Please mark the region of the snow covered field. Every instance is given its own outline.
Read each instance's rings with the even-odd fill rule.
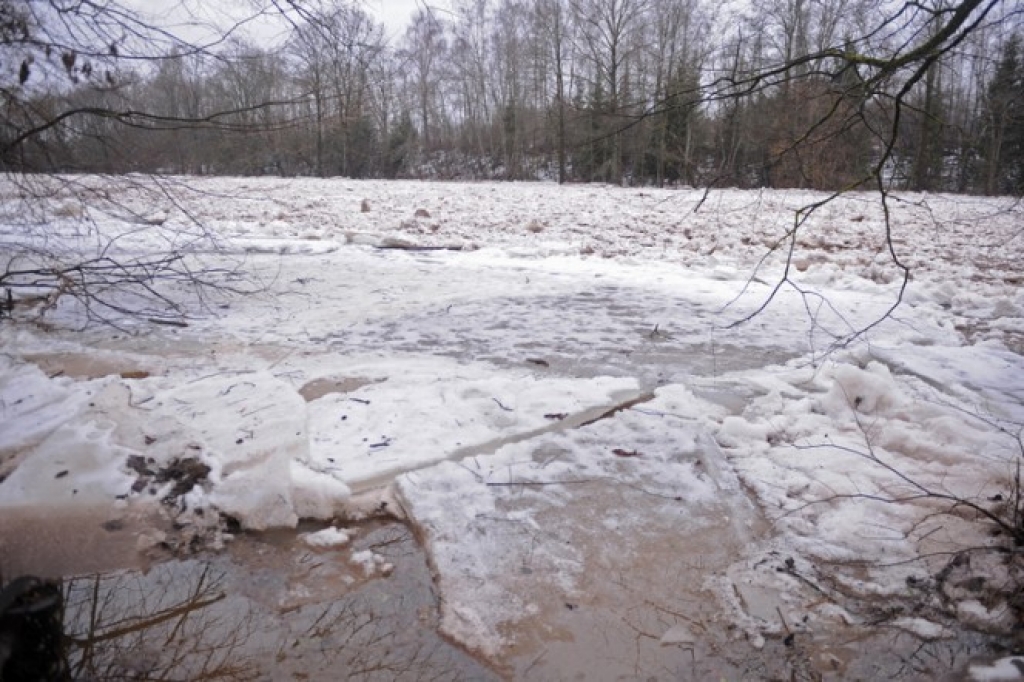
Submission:
[[[799,653],[804,673],[870,675],[879,658],[845,642],[879,627],[911,642],[956,640],[967,630],[1008,634],[1018,622],[1021,561],[1008,548],[1024,417],[1024,207],[1007,200],[915,195],[890,196],[894,248],[912,274],[901,306],[885,319],[903,280],[887,249],[883,211],[876,194],[852,194],[822,206],[801,225],[792,255],[790,279],[761,314],[732,327],[762,305],[780,279],[789,247],[768,251],[794,225],[795,211],[825,197],[814,193],[629,189],[615,187],[260,179],[172,180],[175,198],[97,179],[112,203],[88,210],[61,193],[51,199],[51,245],[94,245],[98,234],[119,235],[112,252],[128,257],[205,228],[216,236],[216,249],[197,241],[196,256],[208,264],[240,263],[269,288],[245,298],[213,298],[180,328],[134,320],[77,331],[74,305],[58,305],[39,327],[28,312],[0,324],[0,543],[3,573],[86,573],[130,564],[136,549],[217,547],[226,539],[221,514],[252,530],[294,526],[301,518],[346,521],[383,511],[408,518],[427,550],[441,600],[441,632],[518,678],[551,679],[574,675],[702,679],[743,671],[750,677],[778,670],[761,649]],[[1,240],[25,243],[25,223],[8,214]],[[352,555],[370,573],[389,574],[383,561]]]

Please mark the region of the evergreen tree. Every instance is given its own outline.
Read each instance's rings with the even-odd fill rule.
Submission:
[[[990,194],[1024,192],[1024,70],[1021,63],[1021,39],[1015,33],[1003,46],[999,63],[988,88],[985,105],[986,129],[984,154],[986,165],[986,192]]]

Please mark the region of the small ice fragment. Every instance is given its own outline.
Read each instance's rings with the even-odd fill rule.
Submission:
[[[386,577],[391,575],[395,567],[386,561],[384,557],[369,550],[364,550],[351,553],[351,559],[353,562],[361,565],[366,576],[370,576],[376,572],[379,572]]]
[[[924,640],[928,641],[951,637],[951,632],[939,624],[920,618],[899,618],[892,623],[897,627],[913,634]]]
[[[976,682],[999,682],[1015,680],[1024,680],[1024,657],[1014,656],[996,660],[989,664],[971,664],[968,669],[969,679]]]
[[[350,536],[343,530],[334,527],[330,527],[319,531],[302,535],[302,539],[309,545],[315,547],[333,547],[345,545],[349,542]]]
[[[664,633],[660,641],[661,646],[678,645],[691,645],[695,643],[696,639],[690,630],[685,626],[680,624],[676,624]]]

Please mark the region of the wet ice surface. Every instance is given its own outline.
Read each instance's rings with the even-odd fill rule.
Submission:
[[[400,352],[432,352],[458,358],[469,358],[505,367],[543,366],[560,375],[580,377],[606,375],[636,377],[647,386],[695,375],[709,375],[733,370],[763,366],[768,358],[785,359],[793,353],[782,348],[764,350],[753,354],[716,342],[706,311],[686,299],[628,287],[597,285],[590,289],[570,294],[505,297],[461,303],[372,325],[372,333],[362,324],[313,341],[342,349],[368,333],[378,335],[382,345]]]
[[[695,667],[692,646],[660,645],[661,638],[674,626],[688,626],[703,638],[721,636],[722,625],[703,585],[703,576],[723,568],[748,540],[764,530],[759,515],[732,477],[722,472],[715,448],[681,420],[652,411],[664,406],[653,401],[585,427],[503,447],[496,455],[406,475],[400,481],[399,494],[413,517],[425,520],[426,544],[439,564],[450,568],[439,575],[439,587],[448,596],[442,630],[490,655],[501,653],[503,644],[512,648],[517,677],[556,678],[573,668],[592,676],[671,675],[699,679],[727,661],[705,658]],[[432,524],[440,508],[459,508],[458,520]],[[473,543],[453,543],[453,530],[474,537]],[[671,443],[654,434],[673,429]],[[516,623],[516,627],[492,630],[495,623]]]
[[[829,345],[886,312],[898,283],[877,248],[877,209],[862,195],[841,201],[800,243],[794,277],[814,295],[783,288],[772,307],[743,327],[728,327],[763,301],[781,265],[775,258],[749,279],[772,234],[789,223],[804,194],[723,192],[703,214],[692,214],[693,193],[648,195],[619,189],[322,182],[293,183],[212,181],[243,195],[196,206],[220,232],[223,247],[274,286],[262,296],[211,301],[215,311],[177,329],[142,324],[136,336],[100,329],[44,335],[22,325],[4,337],[0,391],[6,419],[0,426],[0,506],[9,519],[44,504],[58,519],[97,502],[95,537],[119,537],[102,524],[131,526],[142,512],[157,510],[163,520],[137,537],[137,549],[187,552],[219,546],[222,512],[250,530],[294,525],[302,517],[360,516],[383,500],[408,519],[427,552],[440,600],[428,624],[505,675],[527,679],[669,679],[941,676],[989,644],[960,626],[1002,631],[1013,611],[995,588],[1011,570],[991,551],[951,566],[963,544],[997,545],[976,519],[861,496],[905,495],[901,482],[870,458],[871,448],[929,489],[985,503],[1005,495],[1015,456],[1012,428],[1022,422],[1019,342],[1024,326],[1024,300],[1004,259],[975,247],[975,227],[993,244],[1014,230],[1014,214],[994,205],[919,197],[897,207],[916,277],[898,314],[847,349]],[[74,574],[74,559],[24,551],[32,540],[10,525],[0,535],[4,551],[18,553],[20,570]],[[262,601],[259,619],[299,618],[285,630],[307,627],[306,609],[337,595],[313,591],[304,609]],[[479,251],[418,253],[373,248],[398,235],[408,244],[474,243]],[[399,570],[372,578],[380,595],[406,598]],[[937,229],[917,200],[938,202],[950,233]],[[276,564],[262,576],[302,587],[304,578]],[[314,655],[298,665],[314,679],[334,679]],[[348,547],[322,565],[359,564]],[[539,237],[523,227],[535,217],[546,225]],[[373,214],[359,212],[361,194],[370,195]],[[421,205],[436,218],[408,222]],[[260,563],[253,554],[240,558],[241,571]],[[190,574],[203,562],[164,569]],[[378,492],[393,481],[396,499]]]

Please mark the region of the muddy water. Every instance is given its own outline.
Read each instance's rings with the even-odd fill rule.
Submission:
[[[720,596],[708,589],[708,579],[722,574],[745,550],[745,545],[769,533],[756,510],[714,503],[698,506],[652,496],[649,491],[605,481],[574,487],[571,509],[551,507],[535,515],[540,540],[572,548],[586,568],[575,587],[567,591],[549,578],[552,567],[528,551],[509,575],[492,576],[537,609],[534,614],[503,633],[514,643],[505,653],[500,670],[511,680],[624,680],[665,681],[742,680],[964,680],[963,669],[973,655],[991,652],[984,637],[963,633],[949,641],[925,642],[895,628],[809,627],[800,622],[788,624],[790,637],[783,633],[757,644],[725,613]],[[776,623],[785,596],[740,585],[738,595],[748,611]],[[641,524],[615,523],[615,509],[644,510]],[[521,501],[510,494],[498,503],[501,518],[515,518]],[[694,520],[664,512],[665,506],[683,508]],[[775,563],[766,562],[762,570],[773,573],[785,564],[782,557]]]
[[[437,601],[423,554],[404,525],[379,523],[360,528],[350,547],[316,549],[299,540],[295,533],[238,537],[224,553],[156,564],[147,571],[125,570],[63,580],[66,603],[64,625],[70,644],[66,653],[74,679],[283,680],[497,680],[495,673],[437,635]],[[368,572],[361,563],[351,561],[353,551],[369,550],[386,561]]]
[[[106,507],[82,508],[7,508],[0,510],[0,577],[7,579],[23,575],[31,575],[43,578],[59,578],[66,575],[106,571],[127,567],[142,567],[143,563],[137,549],[137,539],[153,522],[131,514],[118,513]]]
[[[66,656],[74,680],[156,679],[203,680],[580,680],[965,680],[961,672],[972,655],[989,651],[979,636],[927,643],[893,629],[820,638],[801,632],[789,640],[771,639],[757,650],[722,623],[715,597],[702,590],[698,578],[713,570],[737,548],[717,543],[713,531],[699,537],[674,535],[658,527],[633,543],[646,560],[633,562],[612,543],[600,543],[582,533],[568,536],[602,564],[574,598],[548,602],[536,622],[521,624],[531,634],[499,661],[480,662],[438,635],[438,601],[424,555],[410,531],[402,524],[373,522],[354,529],[351,545],[334,548],[312,548],[294,532],[238,536],[224,552],[158,563],[144,569],[126,569],[63,579]],[[365,549],[387,562],[368,572],[351,554]],[[607,491],[594,490],[593,504],[603,503]],[[540,567],[523,564],[523,580]]]

